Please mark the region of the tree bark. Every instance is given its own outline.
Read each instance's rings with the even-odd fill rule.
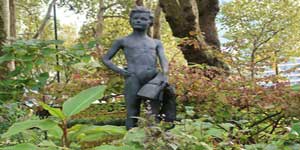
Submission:
[[[6,42],[7,36],[9,33],[9,16],[8,0],[0,0],[0,58],[3,54],[2,48],[5,42]],[[4,79],[4,77],[7,71],[7,67],[5,63],[4,65],[0,65],[0,80]]]
[[[165,14],[166,19],[172,29],[173,35],[180,38],[189,37],[190,35],[189,33],[192,31],[200,31],[199,24],[199,19],[197,5],[196,0],[160,0],[160,5],[163,10]]]
[[[9,38],[11,45],[16,39],[16,22],[15,5],[15,1],[13,0],[9,0],[9,23],[10,29],[9,34]],[[15,61],[12,61],[8,62],[7,66],[9,70],[10,71],[14,71],[15,69]]]
[[[5,0],[0,0],[0,56],[2,55],[1,50],[2,47],[5,42],[6,38],[5,22],[5,18],[4,14],[5,12],[4,10]]]
[[[99,10],[97,14],[97,21],[96,25],[95,38],[97,42],[96,46],[98,55],[101,57],[102,57],[103,53],[104,55],[103,48],[100,43],[100,39],[101,39],[103,35],[104,25],[104,13],[106,9],[104,6],[104,0],[99,0]]]
[[[219,11],[219,4],[218,0],[197,0],[198,7],[199,11],[199,24],[202,32],[203,32],[205,41],[208,45],[213,47],[214,49],[219,50],[220,48],[220,42],[219,42],[217,30],[215,20],[217,15]]]
[[[154,13],[154,17],[153,30],[153,38],[158,39],[162,38],[160,37],[161,35],[160,36],[161,32],[160,34],[161,22],[161,18],[160,20],[161,14],[161,8],[159,4],[156,6],[156,8]]]
[[[165,14],[165,17],[171,28],[174,36],[181,38],[189,38],[197,43],[197,45],[186,42],[180,44],[179,46],[181,49],[185,58],[189,64],[200,64],[204,63],[209,65],[223,68],[227,69],[227,66],[218,58],[216,54],[220,52],[220,43],[218,38],[216,26],[215,21],[216,16],[219,10],[219,5],[218,0],[159,0],[161,8]]]
[[[144,1],[142,0],[136,0],[136,6],[144,6]]]
[[[15,6],[15,0],[9,0],[9,6],[10,22],[10,37],[13,39],[17,38],[16,37],[16,21]]]

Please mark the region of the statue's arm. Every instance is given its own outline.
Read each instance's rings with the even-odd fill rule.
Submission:
[[[109,68],[115,72],[116,72],[124,76],[129,75],[129,72],[127,70],[120,68],[114,64],[113,64],[111,60],[115,55],[122,47],[122,39],[119,39],[115,41],[112,46],[110,50],[103,56],[102,60],[104,64],[105,65]]]
[[[168,70],[169,72],[168,67],[168,63],[167,59],[165,55],[164,49],[162,44],[161,41],[157,40],[156,39],[157,46],[156,50],[157,50],[159,61],[162,68],[162,70],[164,74],[164,75],[168,75]]]

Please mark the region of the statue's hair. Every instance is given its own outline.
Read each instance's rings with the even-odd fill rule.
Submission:
[[[132,9],[130,13],[130,19],[131,19],[133,14],[136,13],[148,13],[151,20],[151,22],[150,26],[154,25],[153,24],[154,15],[152,14],[154,13],[150,12],[152,11],[143,6],[134,6],[136,7]]]

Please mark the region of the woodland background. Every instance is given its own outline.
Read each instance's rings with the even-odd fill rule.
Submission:
[[[210,0],[78,0],[0,0],[0,141],[0,149],[26,150],[41,149],[85,149],[108,150],[177,150],[238,150],[242,149],[251,150],[300,150],[300,123],[299,118],[300,97],[298,84],[291,85],[283,74],[292,73],[299,73],[299,65],[283,71],[279,68],[280,64],[290,62],[299,57],[300,35],[300,0],[230,0],[226,1]],[[177,119],[175,128],[166,131],[170,124],[163,122],[158,124],[144,111],[139,119],[140,123],[139,127],[126,132],[124,125],[126,113],[123,95],[123,78],[107,69],[101,62],[101,56],[108,50],[115,39],[128,35],[131,31],[128,14],[135,5],[143,5],[154,12],[155,18],[153,27],[149,30],[148,35],[163,42],[170,65],[170,83],[176,87],[177,101]],[[83,24],[78,30],[75,24],[64,24],[53,15],[57,10],[62,8],[69,12],[82,16]],[[121,66],[127,65],[121,52],[112,61]],[[265,74],[266,69],[274,70],[274,74],[270,75]]]

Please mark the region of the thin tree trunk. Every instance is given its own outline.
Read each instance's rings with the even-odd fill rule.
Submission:
[[[5,42],[6,38],[6,34],[7,36],[6,32],[5,27],[6,29],[5,25],[6,23],[5,18],[4,14],[5,15],[4,7],[5,5],[5,1],[7,0],[0,0],[0,57],[2,54],[1,48]]]
[[[161,31],[160,33],[161,25],[161,18],[160,20],[161,15],[161,11],[162,11],[160,6],[161,5],[157,4],[154,14],[154,18],[153,29],[153,38],[158,39],[162,38],[161,37]]]
[[[10,25],[9,38],[11,45],[16,39],[16,23],[15,6],[15,1],[13,0],[9,0],[9,17],[10,19],[9,23]],[[12,61],[8,62],[7,66],[9,70],[10,71],[14,71],[15,69],[15,61]]]
[[[255,72],[256,74],[255,67],[255,62],[256,54],[256,50],[253,50],[251,55],[250,66],[251,80],[253,84],[254,86],[255,84],[255,80],[254,82],[255,78]]]
[[[104,0],[99,0],[99,10],[97,16],[97,20],[96,29],[95,38],[97,42],[97,43],[96,47],[100,57],[102,56],[104,52],[103,53],[103,49],[100,43],[100,39],[101,39],[103,35],[104,23],[104,15],[105,9],[104,4]]]
[[[9,0],[1,0],[3,1],[2,5],[3,3],[2,8],[2,15],[4,22],[4,30],[6,35],[6,39],[9,38],[10,28],[9,20],[10,22],[9,13]]]
[[[278,76],[279,75],[279,71],[277,59],[278,55],[278,53],[277,55],[278,51],[274,51],[274,63],[273,61],[275,70],[275,75]]]
[[[10,37],[13,39],[17,38],[16,37],[16,21],[15,6],[15,0],[9,0],[9,10],[10,14],[9,12],[10,16]]]
[[[55,4],[56,0],[52,0],[52,1],[48,6],[47,12],[43,20],[43,21],[38,30],[33,37],[33,39],[37,39],[39,36],[44,30],[48,21],[50,20],[51,14],[52,9],[54,4]]]

